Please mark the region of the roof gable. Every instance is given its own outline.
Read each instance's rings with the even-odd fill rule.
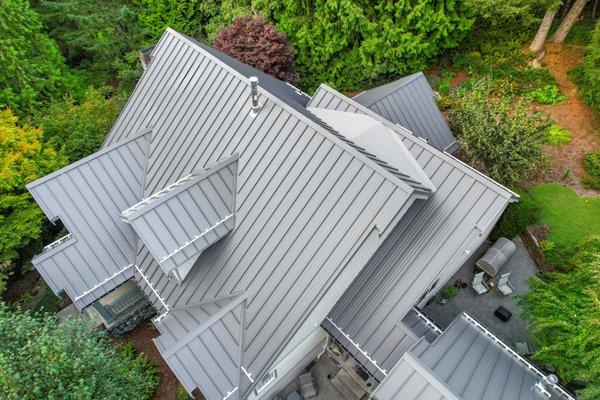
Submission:
[[[435,94],[421,71],[381,86],[363,92],[355,96],[353,100],[373,111],[390,121],[407,129],[416,136],[424,139],[439,150],[453,152],[458,149],[458,145],[452,134],[435,101]]]
[[[195,171],[122,212],[122,216],[134,229],[166,274],[173,272],[180,282],[183,278],[182,273],[190,268],[204,250],[215,243],[233,229],[234,221],[237,174],[237,156],[231,156],[200,170]]]
[[[133,275],[132,265],[136,255],[136,236],[134,230],[117,217],[120,211],[140,200],[143,187],[144,166],[151,133],[146,131],[116,145],[107,148],[31,183],[26,186],[50,220],[60,219],[69,232],[68,236],[49,246],[31,261],[56,294],[64,290],[80,310],[97,298],[118,286]]]

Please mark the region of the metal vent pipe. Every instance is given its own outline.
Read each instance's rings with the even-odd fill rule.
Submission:
[[[251,91],[251,97],[252,107],[251,116],[254,117],[257,115],[260,110],[262,106],[259,102],[258,83],[258,78],[254,76],[253,76],[249,78],[249,79]]]

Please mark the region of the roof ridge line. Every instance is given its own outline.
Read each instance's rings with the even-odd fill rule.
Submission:
[[[367,107],[381,100],[381,99],[389,97],[394,91],[404,87],[415,80],[422,75],[424,76],[423,71],[418,71],[418,72],[404,76],[402,77],[384,84],[373,88],[364,90],[355,96],[351,98],[353,100],[366,93],[368,93],[386,86],[393,89],[389,92],[384,94],[376,100],[372,100],[365,103],[364,106]],[[397,86],[393,85],[397,83]]]
[[[449,162],[449,160],[445,160],[445,158],[449,158],[462,166],[461,170],[473,178],[473,175],[483,178],[489,184],[485,186],[493,185],[502,189],[509,193],[513,199],[517,199],[521,197],[515,192],[486,175],[465,163],[448,153],[440,151],[430,144],[416,136],[409,130],[391,122],[382,117],[361,104],[346,96],[324,83],[323,83],[318,87],[334,95],[340,96],[348,101],[353,106],[362,112],[376,119],[385,125],[389,127],[399,134],[415,143],[425,147],[429,151],[436,155],[440,156],[444,161]]]
[[[147,197],[123,211],[120,216],[130,219],[134,219],[145,213],[143,206],[153,203],[160,200],[160,204],[176,195],[188,186],[183,183],[189,183],[190,185],[216,173],[223,168],[233,163],[239,159],[239,155],[236,153],[232,155],[221,159],[200,169],[195,170]]]
[[[333,135],[315,121],[303,114],[261,86],[259,81],[260,92],[265,94],[266,97],[280,106],[303,122],[310,126],[316,131],[331,141],[357,158],[370,168],[384,177],[409,194],[416,190],[372,160],[362,154],[347,143]],[[195,48],[202,52],[204,56],[209,58],[215,63],[233,74],[241,80],[249,85],[248,79],[243,75],[213,55],[203,49],[186,36],[171,28],[167,28],[166,32],[171,33]]]
[[[165,360],[169,358],[192,340],[197,337],[219,320],[244,302],[247,297],[246,290],[239,295],[231,300],[232,301],[197,327],[188,333],[169,348],[164,350],[164,356]],[[241,325],[239,329],[245,329]]]
[[[27,184],[26,187],[28,189],[33,188],[49,180],[53,179],[81,166],[82,165],[86,164],[95,159],[132,142],[152,132],[152,128],[147,128],[142,130],[137,134],[120,142],[114,144],[105,148],[101,148],[95,152],[58,170],[53,172]]]

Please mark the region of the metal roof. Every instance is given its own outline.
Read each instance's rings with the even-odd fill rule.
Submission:
[[[358,103],[368,108],[390,121],[400,125],[412,132],[415,136],[422,137],[439,150],[453,152],[458,149],[458,145],[436,103],[434,93],[422,72],[418,72],[387,84],[360,93],[352,99]]]
[[[460,259],[466,255],[465,251],[483,241],[509,202],[514,200],[515,194],[451,156],[434,148],[404,129],[386,120],[372,111],[323,84],[308,105],[369,115],[395,131],[433,183],[436,188],[427,201],[414,205],[396,226],[329,314],[329,318],[384,370],[390,370],[401,357],[404,337],[398,333],[397,325],[430,286],[448,263],[460,265]]]
[[[60,219],[69,232],[68,236],[50,245],[39,255],[33,258],[33,264],[56,294],[64,290],[80,310],[95,300],[132,277],[136,250],[136,235],[132,228],[119,218],[120,211],[139,201],[142,194],[145,161],[151,134],[146,130],[141,134],[132,132],[130,138],[116,145],[108,147],[94,154],[31,183],[26,186],[50,220]]]
[[[574,399],[559,387],[548,382],[547,377],[494,336],[468,315],[463,313],[454,320],[439,338],[431,343],[421,340],[409,351],[376,390],[374,394],[378,400],[404,399],[409,400],[426,399],[418,392],[404,393],[401,398],[392,394],[417,386],[425,379],[428,385],[421,385],[428,388],[434,387],[441,392],[446,388],[445,398],[467,400],[499,400],[503,399],[522,400]],[[405,368],[407,364],[414,368]]]
[[[174,270],[191,266],[204,250],[226,235],[233,229],[234,223],[236,187],[237,177],[237,156],[230,156],[205,168],[193,172],[124,211],[121,216],[130,223],[166,274]]]
[[[240,384],[247,388],[251,383],[250,378],[243,373],[242,349],[244,337],[245,294],[239,294],[219,299],[211,300],[172,309],[167,316],[155,323],[162,335],[154,340],[161,354],[183,385],[191,391],[198,386],[207,398],[230,398],[240,391]]]
[[[422,364],[413,354],[407,351],[391,370],[388,376],[373,392],[373,398],[379,400],[461,400]]]
[[[260,86],[261,111],[252,118],[249,85],[246,77],[188,38],[169,29],[153,51],[152,60],[107,138],[106,145],[124,140],[139,127],[153,126],[153,133],[146,169],[145,196],[149,196],[192,172],[231,154],[239,154],[235,229],[204,252],[181,284],[169,279],[143,244],[138,248],[136,279],[160,312],[242,291],[247,293],[244,356],[244,368],[251,376],[259,378],[317,305],[324,298],[333,305],[350,282],[415,200],[425,198],[430,194],[409,185],[384,162],[368,154],[323,123],[299,104],[289,104]],[[243,396],[251,387],[231,395]]]

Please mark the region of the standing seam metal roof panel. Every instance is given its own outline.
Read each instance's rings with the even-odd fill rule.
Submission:
[[[130,223],[166,274],[195,262],[203,251],[233,230],[234,220],[237,173],[237,156],[230,156],[202,170],[195,171],[171,185],[123,211],[122,215],[125,220]]]
[[[375,112],[384,118],[407,129],[415,135],[424,138],[433,146],[440,150],[451,153],[458,149],[458,145],[449,128],[435,101],[435,95],[422,71],[382,86],[365,91],[355,96],[353,100]]]
[[[400,358],[399,352],[394,352],[402,337],[393,333],[398,323],[409,311],[447,263],[460,264],[462,249],[477,246],[499,217],[514,194],[495,182],[448,155],[435,149],[425,142],[323,84],[308,106],[331,108],[350,112],[365,113],[379,120],[397,132],[437,189],[426,202],[414,204],[345,293],[329,315],[334,322],[369,354],[386,358],[374,360],[384,369],[390,370]]]
[[[261,110],[255,118],[250,117],[251,106],[249,85],[247,79],[180,34],[168,29],[155,48],[152,61],[108,136],[106,144],[122,140],[135,127],[153,126],[153,134],[148,162],[145,195],[149,195],[190,173],[230,154],[239,153],[238,190],[236,209],[236,229],[205,251],[184,281],[179,285],[168,279],[144,247],[139,248],[137,262],[145,277],[136,276],[142,288],[160,311],[165,309],[146,282],[146,278],[171,308],[245,291],[247,295],[244,355],[245,367],[254,378],[259,379],[328,289],[347,271],[360,270],[355,266],[373,253],[399,218],[420,195],[389,170],[329,130],[296,106],[287,104],[260,87]]]
[[[118,218],[120,211],[139,201],[142,191],[144,169],[150,133],[144,132],[133,136],[125,141],[105,149],[27,185],[28,189],[50,220],[60,219],[70,234],[69,238],[53,246],[34,258],[32,262],[57,295],[63,289],[80,310],[101,296],[132,277],[136,246],[136,234],[127,224]]]
[[[545,380],[545,376],[517,357],[496,339],[481,329],[467,314],[461,314],[453,321],[439,338],[431,343],[418,343],[410,352],[422,362],[432,373],[461,399],[466,400],[500,399],[525,400],[573,399],[568,394],[547,384]],[[536,383],[543,382],[550,396],[546,396],[536,388]]]

